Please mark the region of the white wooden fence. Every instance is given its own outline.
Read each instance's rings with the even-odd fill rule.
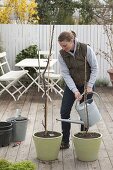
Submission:
[[[48,25],[29,25],[5,24],[0,24],[0,34],[3,44],[6,49],[8,61],[9,61],[11,68],[16,69],[14,68],[15,64],[15,58],[18,53],[23,49],[33,44],[37,44],[40,49],[43,50],[48,50],[49,48],[50,26]],[[104,32],[103,27],[102,25],[56,25],[55,27],[53,43],[53,49],[55,52],[55,58],[59,57],[58,56],[59,50],[60,48],[57,41],[58,35],[63,31],[68,31],[73,30],[75,31],[80,42],[83,42],[89,44],[93,48],[96,53],[101,49],[102,50],[107,51],[109,50],[106,44],[107,40],[107,38]],[[109,64],[105,61],[101,55],[97,55],[97,59],[99,64],[99,70],[98,79],[102,78],[106,78],[109,79],[109,77],[107,73],[107,69],[109,68]],[[59,65],[58,63],[55,67],[56,71],[56,72],[60,72]]]

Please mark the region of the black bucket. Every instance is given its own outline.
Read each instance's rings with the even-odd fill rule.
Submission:
[[[12,123],[6,122],[0,122],[0,147],[4,147],[9,145],[11,141],[12,135]]]

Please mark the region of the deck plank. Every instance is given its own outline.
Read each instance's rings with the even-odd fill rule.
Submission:
[[[9,117],[14,116],[18,107],[21,111],[22,116],[28,117],[29,120],[28,125],[25,141],[21,142],[20,146],[13,147],[14,143],[11,143],[9,146],[0,148],[0,158],[5,158],[11,161],[19,161],[28,159],[34,162],[37,166],[37,170],[68,170],[68,169],[72,170],[76,169],[77,170],[109,170],[113,169],[113,90],[111,87],[103,88],[104,87],[97,89],[97,90],[102,100],[102,106],[101,108],[102,120],[98,123],[89,129],[93,131],[101,132],[103,136],[101,147],[99,153],[99,157],[97,161],[91,162],[86,162],[78,161],[74,152],[74,149],[72,141],[72,135],[80,130],[80,125],[73,124],[71,125],[70,148],[66,150],[60,151],[57,160],[48,162],[40,161],[36,158],[36,153],[34,144],[32,136],[35,132],[43,130],[42,120],[44,119],[43,115],[44,109],[43,99],[41,97],[42,94],[38,93],[36,89],[30,91],[22,96],[20,100],[16,102],[7,94],[0,96],[0,120],[5,121]],[[54,129],[53,130],[61,132],[61,123],[56,121],[56,118],[60,118],[60,112],[61,98],[54,94],[52,95],[53,103],[49,102],[48,109],[48,130]],[[71,115],[72,119],[80,119],[73,105],[73,107]]]

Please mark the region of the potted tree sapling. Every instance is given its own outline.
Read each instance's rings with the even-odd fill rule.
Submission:
[[[113,85],[113,26],[111,25],[104,25],[104,29],[107,37],[108,39],[108,43],[107,44],[109,51],[110,52],[101,51],[104,56],[104,58],[108,63],[110,65],[110,69],[107,70],[108,74],[109,74],[112,85]]]
[[[75,149],[75,152],[78,160],[85,161],[94,161],[98,159],[98,155],[101,142],[102,134],[98,132],[93,132],[89,131],[89,127],[93,125],[98,122],[101,118],[100,112],[99,111],[93,99],[91,99],[87,100],[87,94],[86,87],[87,89],[87,84],[86,79],[87,81],[86,72],[86,56],[85,58],[85,78],[84,95],[84,102],[80,104],[77,110],[79,114],[81,119],[84,123],[86,131],[79,132],[73,135],[73,141]]]
[[[47,86],[50,86],[48,81],[48,85],[45,77],[46,70],[49,68],[49,64],[51,55],[52,48],[52,44],[54,32],[54,26],[53,24],[52,31],[50,41],[50,46],[48,58],[47,64],[43,73],[42,74],[42,80],[44,88],[44,120],[43,124],[44,128],[44,131],[38,132],[36,132],[33,136],[34,143],[36,148],[37,157],[39,160],[48,161],[54,160],[57,159],[60,148],[62,138],[62,134],[58,132],[54,131],[49,131],[47,128],[47,117],[48,101],[47,90]],[[49,77],[49,74],[48,75]]]

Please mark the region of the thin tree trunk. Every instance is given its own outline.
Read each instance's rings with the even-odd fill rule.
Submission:
[[[46,71],[48,68],[50,60],[52,48],[53,37],[54,33],[54,27],[55,27],[53,24],[52,30],[52,34],[49,36],[51,36],[50,39],[50,45],[48,58],[46,67],[45,68],[43,73],[42,74],[42,79],[44,87],[44,121],[45,135],[47,135],[47,119],[48,105],[47,89],[45,78],[45,75]],[[49,77],[49,74],[48,75]]]

